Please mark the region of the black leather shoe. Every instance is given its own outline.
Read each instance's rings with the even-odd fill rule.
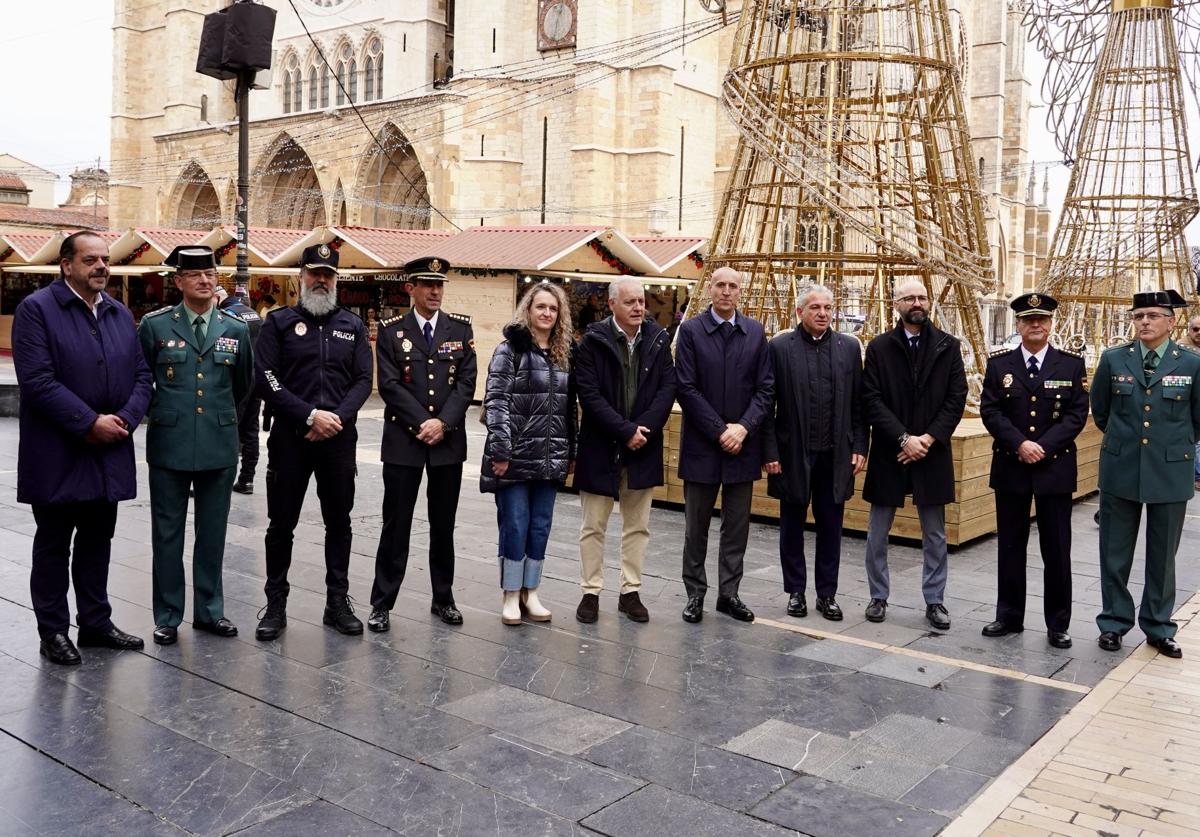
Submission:
[[[165,646],[177,643],[177,626],[159,625],[155,629],[152,635],[153,640],[156,644]]]
[[[363,631],[363,623],[355,616],[349,595],[334,595],[328,597],[323,616],[323,623],[328,626],[332,626],[339,632],[346,635],[361,635]]]
[[[275,595],[270,598],[266,606],[258,614],[260,620],[255,630],[255,638],[260,641],[272,641],[278,638],[287,627],[286,608],[286,597],[282,595]]]
[[[716,606],[717,611],[728,615],[737,620],[745,622],[752,622],[754,619],[754,614],[737,596],[729,597],[718,596]]]
[[[1106,631],[1101,633],[1098,639],[1098,645],[1103,650],[1115,652],[1121,648],[1122,642],[1121,635],[1115,632],[1110,631]]]
[[[789,597],[787,608],[787,614],[792,617],[802,618],[807,616],[808,610],[804,593],[792,593]]]
[[[388,632],[390,629],[390,613],[388,609],[381,607],[373,608],[367,623],[368,628],[373,632],[378,633]]]
[[[107,629],[101,629],[79,628],[78,643],[79,647],[102,647],[119,650],[140,650],[144,648],[144,642],[141,638],[124,632],[114,626],[111,626]]]
[[[1181,647],[1173,637],[1166,637],[1161,639],[1151,638],[1147,638],[1147,644],[1155,648],[1162,654],[1170,658],[1177,659],[1182,658],[1183,655]]]
[[[868,621],[875,623],[880,623],[884,621],[886,616],[887,601],[882,599],[873,599],[869,603],[865,611],[865,616]]]
[[[1009,625],[1001,620],[997,620],[984,626],[982,630],[982,635],[986,637],[1002,637],[1009,634],[1023,632],[1023,625]]]
[[[636,591],[619,594],[618,607],[618,611],[625,614],[630,620],[641,623],[648,622],[650,617],[648,611],[640,599],[640,594]]]
[[[833,596],[828,597],[817,597],[815,608],[826,619],[832,621],[841,621],[843,618],[843,612]]]
[[[597,594],[583,594],[576,612],[576,620],[582,623],[589,624],[597,621],[599,612],[598,601],[599,598]]]
[[[199,621],[193,621],[192,625],[194,630],[202,631],[223,637],[234,637],[238,635],[238,630],[234,624],[226,618],[222,618],[212,623]]]
[[[933,628],[944,631],[951,627],[951,622],[947,609],[940,603],[927,605],[926,613],[926,619]]]
[[[703,597],[695,596],[697,597],[690,597],[682,613],[682,617],[685,622],[693,623],[697,623],[701,621],[703,617]]]
[[[251,495],[255,492],[252,483],[239,480],[233,485],[232,490],[237,493],[245,495]]]
[[[1048,642],[1053,647],[1063,649],[1071,648],[1073,643],[1069,634],[1065,632],[1050,631],[1048,634]]]
[[[463,625],[463,616],[453,602],[445,603],[432,602],[430,612],[440,618],[443,623],[450,625]]]
[[[79,652],[66,633],[57,633],[41,639],[39,653],[51,662],[60,665],[78,665],[83,661]]]

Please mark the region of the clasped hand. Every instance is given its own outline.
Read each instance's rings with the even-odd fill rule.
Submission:
[[[910,464],[924,458],[935,440],[927,433],[920,436],[909,436],[897,457],[897,461],[903,464]]]
[[[314,415],[312,425],[304,438],[309,441],[315,441],[329,439],[342,430],[342,423],[340,417],[335,413],[329,411],[317,410]]]

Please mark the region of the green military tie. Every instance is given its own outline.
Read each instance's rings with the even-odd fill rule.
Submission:
[[[1158,353],[1154,351],[1151,351],[1146,354],[1144,361],[1144,371],[1147,379],[1152,377],[1159,363],[1159,358]]]
[[[198,316],[194,322],[194,332],[198,347],[202,347],[206,336],[204,320],[203,316]]]

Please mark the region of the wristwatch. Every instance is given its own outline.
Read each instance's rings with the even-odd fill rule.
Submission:
[[[306,422],[306,426],[312,427],[317,413],[318,412],[316,408],[314,408],[307,417]]]
[[[904,448],[911,436],[906,432],[901,434],[898,440],[900,448]]]

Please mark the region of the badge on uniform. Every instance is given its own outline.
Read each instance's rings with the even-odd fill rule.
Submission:
[[[1014,382],[1014,377],[1012,373],[1007,373],[1003,376],[1002,383],[1003,387],[1008,388],[1012,386]]]
[[[239,350],[239,342],[236,338],[224,337],[218,337],[214,347],[215,351],[236,354]]]
[[[413,378],[411,372],[411,366],[405,366],[403,376],[403,382],[407,384],[413,383]]]
[[[1044,383],[1044,389],[1050,389],[1071,388],[1072,384],[1072,381],[1054,380],[1046,380]]]
[[[458,351],[462,351],[463,347],[463,343],[460,341],[446,341],[439,346],[438,353],[441,354],[446,354]]]
[[[173,366],[168,366],[166,370],[166,376],[168,380],[173,380],[175,376]]]
[[[401,347],[404,352],[409,352],[412,350],[413,346],[412,342],[405,338],[402,342]]]
[[[1179,387],[1190,386],[1192,382],[1192,376],[1184,376],[1164,376],[1162,380],[1162,385],[1165,387]]]
[[[307,325],[303,322],[298,322],[294,328],[294,332],[297,336],[302,337],[306,335],[307,331]]]

